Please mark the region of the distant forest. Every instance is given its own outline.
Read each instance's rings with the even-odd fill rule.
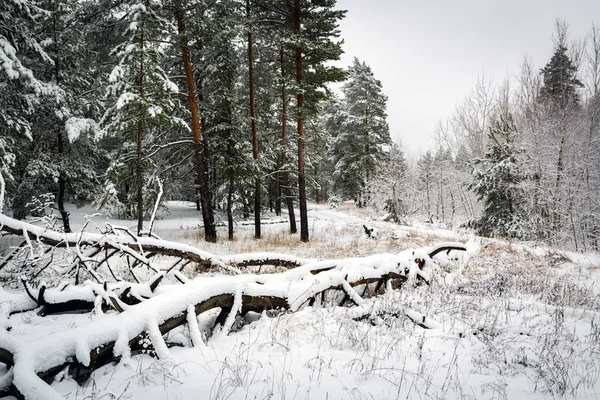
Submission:
[[[459,104],[453,116],[440,122],[435,132],[436,148],[413,160],[390,138],[384,89],[367,64],[357,59],[346,70],[333,66],[343,53],[339,25],[345,14],[333,0],[3,0],[0,5],[0,181],[5,211],[20,219],[56,208],[60,230],[71,231],[65,202],[92,203],[99,211],[137,221],[137,233],[142,235],[158,200],[194,200],[202,214],[205,240],[217,241],[216,221],[225,220],[230,240],[234,237],[234,219],[254,217],[256,238],[261,236],[261,218],[266,213],[288,213],[291,233],[300,232],[300,240],[309,241],[307,201],[327,202],[334,207],[349,199],[398,223],[423,222],[453,228],[471,228],[485,236],[547,242],[579,250],[599,249],[600,225],[600,28],[592,27],[588,36],[571,43],[565,22],[557,21],[553,37],[554,50],[544,67],[525,61],[519,76],[496,85],[480,78],[472,94]],[[298,209],[300,226],[295,226]]]

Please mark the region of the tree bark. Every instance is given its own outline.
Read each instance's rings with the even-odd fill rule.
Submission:
[[[248,62],[249,84],[249,92],[250,109],[253,157],[256,170],[255,183],[254,204],[255,238],[260,239],[261,237],[261,222],[260,218],[261,204],[261,186],[259,172],[258,157],[259,153],[258,148],[258,142],[256,121],[255,100],[254,75],[253,62],[253,47],[251,26],[249,25],[247,34],[248,46]],[[248,22],[248,24],[251,24],[250,4],[249,0],[246,0],[246,11]]]
[[[305,167],[304,144],[304,113],[303,109],[304,103],[304,96],[301,89],[302,81],[302,52],[299,44],[297,45],[295,53],[296,71],[296,81],[299,89],[297,96],[297,110],[298,154],[298,181],[299,197],[300,219],[300,240],[303,242],[308,242],[309,238],[307,209],[306,186]],[[294,0],[294,21],[296,33],[300,36],[301,28],[301,21],[300,12],[301,14],[300,0]]]
[[[191,114],[193,138],[196,145],[195,152],[195,156],[199,186],[205,235],[206,242],[216,242],[217,238],[216,228],[214,220],[214,213],[212,205],[212,196],[209,185],[208,168],[208,143],[205,135],[203,135],[194,76],[185,28],[183,10],[179,0],[174,0],[175,12],[180,40],[180,45],[188,92],[188,102]]]
[[[283,49],[280,50],[280,58],[282,82],[282,125],[281,138],[280,161],[280,179],[281,191],[286,201],[290,226],[290,232],[293,234],[297,232],[297,229],[293,204],[293,200],[289,188],[289,177],[286,166],[286,153],[287,131],[287,95],[285,83],[286,76],[285,67],[285,61]]]

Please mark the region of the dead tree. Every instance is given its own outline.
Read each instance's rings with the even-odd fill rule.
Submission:
[[[19,252],[28,252],[33,253],[35,245],[51,249],[61,248],[74,253],[80,261],[89,261],[92,257],[96,257],[93,262],[101,264],[105,263],[112,257],[126,256],[138,264],[153,268],[149,258],[158,255],[167,256],[175,258],[176,262],[183,260],[192,262],[206,268],[219,268],[237,274],[241,273],[236,265],[243,267],[267,265],[283,266],[290,268],[305,264],[307,260],[286,254],[270,253],[219,256],[198,249],[192,246],[151,237],[138,237],[125,228],[115,226],[108,224],[105,231],[101,233],[80,232],[72,233],[63,233],[13,219],[0,213],[0,230],[24,238],[24,242],[5,257],[0,263],[0,271],[4,268],[7,263],[13,261]],[[87,268],[87,264],[83,262],[83,266]]]
[[[58,296],[67,301],[76,299],[98,303],[104,299],[113,304],[113,311],[94,320],[87,325],[32,341],[25,342],[7,333],[0,334],[0,359],[10,370],[4,381],[4,392],[29,400],[43,400],[63,399],[48,384],[57,373],[70,366],[85,378],[93,370],[108,363],[129,357],[139,351],[141,339],[148,338],[157,357],[166,359],[170,354],[163,336],[176,327],[187,324],[193,345],[201,347],[204,343],[198,329],[196,316],[214,308],[225,310],[219,332],[226,334],[230,331],[236,316],[252,311],[281,309],[293,312],[306,305],[312,304],[327,291],[338,290],[344,293],[344,298],[358,305],[357,317],[364,317],[369,311],[360,308],[364,303],[363,297],[354,288],[361,285],[383,287],[390,281],[429,281],[423,269],[433,262],[428,255],[450,247],[464,249],[461,244],[446,244],[437,247],[407,250],[397,254],[384,254],[352,259],[329,260],[313,262],[278,274],[256,275],[250,274],[200,277],[154,296],[137,296],[133,291],[148,290],[153,293],[152,288],[158,277],[145,287],[132,287],[128,292],[135,301],[131,305],[124,302],[125,290],[121,291],[121,299],[111,295],[115,287],[91,284],[56,290],[26,288],[32,303],[47,303]],[[411,319],[420,321],[421,317],[410,314]],[[161,279],[172,270],[159,275]],[[420,323],[426,326],[424,316]]]

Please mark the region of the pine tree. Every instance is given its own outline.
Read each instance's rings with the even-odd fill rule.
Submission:
[[[483,215],[477,220],[471,221],[469,225],[477,229],[478,233],[484,236],[493,237],[526,238],[529,234],[527,217],[523,211],[523,196],[519,185],[524,179],[518,157],[520,152],[516,147],[515,141],[518,134],[512,115],[508,113],[502,113],[499,118],[489,131],[489,142],[487,151],[484,159],[476,160],[473,171],[473,182],[470,187],[484,203]]]
[[[252,35],[253,27],[250,0],[246,0],[246,4],[247,30],[247,41],[249,88],[249,100],[251,131],[251,138],[253,158],[256,170],[256,176],[254,180],[254,211],[255,233],[255,238],[261,239],[261,224],[260,220],[261,204],[261,182],[258,163],[259,159],[259,154],[256,111],[255,92],[254,63],[253,49],[254,45]]]
[[[334,147],[335,168],[334,175],[336,186],[346,196],[354,197],[360,206],[365,206],[369,203],[368,183],[375,174],[384,158],[385,153],[392,144],[386,119],[387,115],[386,110],[387,96],[383,94],[381,82],[375,78],[369,66],[355,58],[353,64],[349,69],[348,78],[342,89],[344,96],[344,108],[347,112],[347,117],[343,125],[343,130],[335,140]]]
[[[293,37],[289,42],[294,52],[296,86],[293,90],[296,96],[296,105],[295,116],[297,123],[298,157],[298,186],[300,217],[300,239],[305,242],[309,241],[307,206],[306,180],[305,165],[305,120],[316,111],[319,102],[326,98],[324,90],[325,83],[339,81],[343,78],[343,71],[327,63],[339,59],[342,52],[341,42],[336,40],[339,35],[338,23],[344,17],[345,11],[335,10],[336,0],[294,0],[291,15]]]
[[[145,0],[131,6],[127,14],[129,25],[125,33],[127,37],[126,41],[119,45],[114,51],[119,61],[110,75],[108,93],[110,104],[103,118],[104,132],[108,135],[117,135],[123,139],[122,145],[116,153],[108,173],[107,189],[104,196],[100,201],[100,205],[105,207],[110,204],[120,202],[128,214],[137,216],[137,233],[143,232],[143,222],[146,206],[153,203],[153,199],[144,196],[144,191],[151,185],[154,163],[143,154],[161,130],[176,126],[187,129],[185,122],[178,117],[176,112],[180,107],[178,100],[172,95],[178,93],[178,86],[170,81],[162,66],[165,58],[161,41],[170,36],[175,29],[161,14],[161,10],[157,3],[150,0]],[[117,199],[113,199],[116,190]]]
[[[278,183],[278,198],[284,197],[288,211],[288,215],[290,226],[290,233],[295,234],[297,230],[292,192],[287,162],[288,156],[288,120],[289,116],[288,109],[288,98],[286,64],[286,60],[283,46],[280,51],[281,87],[281,138],[279,146],[278,168],[277,166],[278,175],[277,179]]]
[[[211,158],[211,151],[206,130],[203,125],[205,120],[201,115],[200,105],[204,97],[202,91],[204,77],[200,75],[198,65],[201,58],[202,48],[202,36],[193,42],[189,32],[202,30],[197,26],[205,20],[200,16],[209,10],[202,0],[193,1],[179,0],[173,0],[172,4],[177,27],[179,47],[181,52],[181,64],[185,77],[187,92],[187,101],[190,115],[194,146],[194,158],[199,201],[204,225],[205,240],[209,242],[216,242],[217,236],[213,204],[214,192],[210,182],[211,176],[210,166]],[[188,11],[196,11],[196,18],[191,18]],[[196,46],[198,51],[191,53],[192,44]],[[192,21],[192,28],[185,25]],[[211,1],[211,5],[216,3]]]

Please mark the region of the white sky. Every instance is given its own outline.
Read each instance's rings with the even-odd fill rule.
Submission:
[[[507,76],[519,75],[521,62],[526,55],[531,57],[535,66],[540,69],[549,61],[553,51],[552,36],[555,18],[565,19],[569,25],[569,39],[583,38],[589,31],[593,23],[600,24],[600,0],[353,0],[338,0],[338,8],[349,10],[341,25],[342,37],[345,41],[341,65],[348,66],[355,56],[372,67],[375,77],[382,81],[384,92],[389,96],[388,111],[391,135],[394,140],[400,139],[410,153],[419,153],[433,146],[432,132],[437,122],[443,117],[451,115],[457,103],[467,96],[481,75],[499,84]]]

